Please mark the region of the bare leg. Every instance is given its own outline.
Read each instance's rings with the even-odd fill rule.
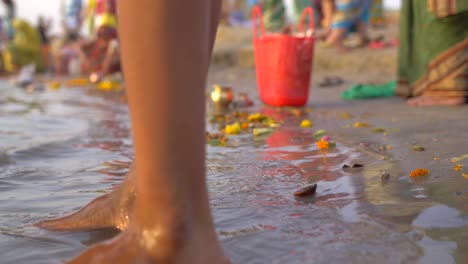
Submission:
[[[126,177],[119,187],[110,193],[96,199],[75,213],[61,218],[39,222],[35,225],[41,228],[59,231],[69,231],[90,230],[104,228],[117,228],[123,230],[127,228],[129,220],[132,217],[131,212],[134,205],[135,189],[135,181],[136,175],[133,165]],[[216,0],[211,3],[211,18],[209,30],[209,49],[210,51],[207,56],[207,67],[209,64],[209,58],[214,45],[219,17],[219,11],[221,8],[221,1]]]
[[[333,15],[334,11],[334,1],[332,0],[322,0],[322,7],[324,16],[322,24],[325,29],[328,30],[330,29]]]
[[[326,46],[336,46],[339,50],[344,51],[346,51],[347,50],[343,42],[347,29],[343,28],[334,28],[336,29],[332,29],[325,43]]]
[[[366,45],[369,39],[368,34],[368,26],[366,23],[359,21],[358,21],[356,25],[357,27],[357,31],[359,35],[361,45]]]
[[[209,207],[205,180],[204,103],[204,90],[211,45],[210,35],[211,9],[214,2],[207,0],[193,1],[151,0],[119,1],[120,31],[125,76],[129,87],[128,92],[131,117],[134,130],[135,154],[137,162],[135,166],[137,176],[134,215],[127,230],[111,242],[94,247],[76,259],[73,263],[110,263],[114,261],[121,263],[150,262],[165,263],[220,263],[225,261],[215,233]]]

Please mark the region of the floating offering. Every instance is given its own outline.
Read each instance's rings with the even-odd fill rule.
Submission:
[[[274,130],[270,128],[254,128],[253,131],[252,130],[254,136],[258,136],[268,134],[272,132]]]
[[[267,119],[268,118],[267,116],[262,114],[263,113],[253,113],[248,116],[248,122],[261,122]]]
[[[229,135],[233,135],[238,134],[241,132],[241,127],[239,123],[237,121],[236,123],[228,125],[225,128],[225,133]]]
[[[316,143],[319,150],[325,150],[329,148],[330,146],[329,142],[325,141],[323,138],[318,141]]]
[[[102,81],[97,84],[97,87],[99,90],[106,91],[120,90],[121,87],[119,83],[108,80],[104,81]]]
[[[468,154],[463,154],[463,155],[456,157],[452,158],[451,161],[453,163],[457,163],[463,160],[468,158]]]
[[[429,170],[427,169],[422,168],[418,168],[416,169],[410,173],[410,177],[415,178],[421,177],[425,176],[429,174]]]
[[[300,125],[301,127],[306,128],[310,127],[312,126],[312,122],[309,120],[306,119],[302,121]]]
[[[326,130],[317,130],[313,135],[314,138],[318,140],[319,139],[326,135]]]
[[[372,131],[372,132],[377,133],[384,133],[387,131],[383,128],[374,128]]]
[[[369,127],[369,124],[368,123],[360,122],[355,122],[353,125],[353,127],[358,128]]]
[[[299,190],[294,193],[294,196],[299,197],[301,197],[312,196],[316,194],[317,186],[317,184],[313,184],[305,187]]]
[[[454,166],[454,170],[457,171],[461,171],[462,169],[462,165],[461,164],[457,164]]]

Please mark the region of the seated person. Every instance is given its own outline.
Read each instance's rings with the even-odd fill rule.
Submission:
[[[27,65],[34,64],[37,71],[38,70],[42,70],[42,66],[41,41],[39,32],[34,27],[24,20],[19,19],[15,19],[12,25],[15,32],[14,36],[11,42],[7,44],[6,48],[2,51],[3,58],[3,62],[5,70],[10,73],[14,72]]]
[[[102,76],[120,71],[120,53],[118,48],[117,33],[115,28],[107,26],[101,26],[98,30],[96,39],[92,41],[82,44],[80,50],[80,54],[82,65],[82,72],[85,74],[90,74],[92,83],[100,80]]]

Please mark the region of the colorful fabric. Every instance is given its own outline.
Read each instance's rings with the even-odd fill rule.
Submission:
[[[284,25],[285,24],[286,12],[285,7],[283,3],[283,0],[264,0],[263,3],[263,20],[265,27],[266,30],[271,31],[277,31],[281,29]]]
[[[468,1],[464,0],[427,0],[427,9],[428,9],[433,12],[436,16],[441,17],[445,17],[458,14],[462,12],[468,11]]]
[[[384,20],[384,11],[383,0],[373,0],[372,3],[370,11],[370,23],[373,25],[382,25]]]
[[[366,99],[381,98],[394,96],[397,84],[398,83],[394,80],[382,85],[358,84],[354,85],[349,89],[342,92],[341,97],[344,101],[345,100]]]
[[[101,26],[97,32],[97,40],[87,47],[84,47],[84,51],[87,56],[89,60],[88,71],[92,72],[96,72],[101,70],[104,61],[110,45],[115,46],[117,37],[117,32],[115,28],[107,26]]]
[[[13,21],[13,26],[15,33],[13,40],[3,52],[4,63],[6,71],[12,72],[18,68],[31,64],[36,64],[36,69],[41,70],[42,68],[42,60],[41,41],[39,32],[32,26],[27,22],[23,20],[17,19]]]
[[[294,15],[293,19],[296,24],[300,22],[300,19],[303,12],[307,7],[312,7],[314,11],[314,19],[315,25],[318,25],[320,20],[319,19],[320,15],[318,11],[318,9],[314,4],[315,1],[307,0],[295,0],[294,3],[293,10],[294,8]],[[304,23],[307,24],[309,23],[309,17],[306,17]]]
[[[102,26],[107,26],[115,28],[117,27],[117,4],[115,0],[88,0],[88,29],[90,34],[94,33],[95,28],[98,28]],[[106,1],[110,6],[106,11]]]
[[[434,96],[457,97],[468,96],[468,9],[463,5],[468,1],[434,1],[439,7],[434,10],[428,0],[402,1],[400,21],[400,37],[399,60],[399,83],[397,94],[403,96]],[[450,9],[450,16],[446,12],[437,14],[441,3],[448,3],[456,9]]]
[[[336,0],[335,3],[335,12],[333,15],[331,28],[344,28],[350,30],[358,22],[362,22],[367,24],[369,21],[371,0]]]

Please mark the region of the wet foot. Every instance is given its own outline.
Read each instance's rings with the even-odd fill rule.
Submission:
[[[212,263],[216,264],[219,263],[226,264],[230,263],[224,256],[215,236],[207,234],[196,234],[191,230],[192,235],[178,231],[173,234],[166,234],[163,229],[158,229],[156,233],[145,230],[142,232],[137,232],[135,228],[131,227],[110,241],[99,244],[89,249],[68,263],[72,264],[87,263],[85,264],[102,263]]]
[[[465,103],[466,103],[466,101],[465,97],[438,97],[420,96],[408,100],[408,105],[417,107],[422,106],[450,106],[461,105]]]
[[[90,230],[106,228],[117,228],[124,231],[128,225],[130,213],[130,208],[132,208],[135,198],[134,167],[131,167],[123,182],[114,190],[110,193],[97,198],[75,213],[61,218],[42,221],[34,225],[40,228],[58,231],[71,231]]]

